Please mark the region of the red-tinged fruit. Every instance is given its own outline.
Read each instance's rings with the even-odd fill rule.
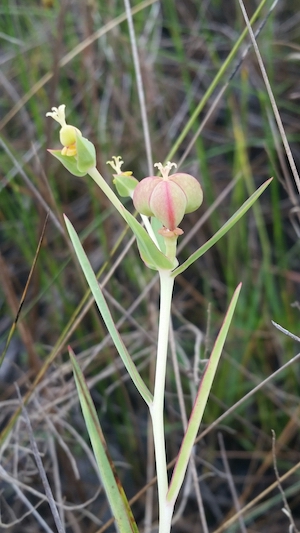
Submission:
[[[187,203],[185,211],[185,214],[193,212],[199,208],[203,201],[203,193],[202,188],[199,182],[192,176],[188,174],[184,173],[176,173],[171,175],[169,179],[183,189],[185,194],[187,198]]]
[[[153,192],[155,188],[160,182],[161,178],[153,176],[145,178],[139,182],[134,191],[133,196],[133,202],[136,209],[139,213],[148,216],[155,216],[151,208],[150,203],[151,197]]]
[[[169,176],[169,171],[175,164],[169,162],[164,168],[160,163],[156,165],[162,173],[162,177],[152,176],[144,178],[136,187],[133,194],[133,203],[138,212],[144,215],[156,217],[170,233],[174,232],[186,213],[190,213],[196,210],[201,204],[203,200],[203,194],[202,189],[198,181],[191,175],[184,173],[176,173]]]
[[[150,208],[156,218],[162,222],[165,227],[172,231],[179,225],[184,216],[187,202],[187,198],[182,188],[170,180],[168,181],[161,179],[152,192],[150,200]]]

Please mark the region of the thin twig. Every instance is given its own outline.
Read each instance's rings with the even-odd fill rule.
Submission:
[[[228,460],[226,454],[226,450],[225,448],[223,435],[218,431],[218,437],[221,454],[225,472],[229,487],[232,497],[236,511],[238,512],[241,510],[241,506],[239,500],[233,480]],[[238,519],[240,525],[240,529],[242,533],[247,533],[246,527],[242,516],[240,515]]]
[[[299,530],[297,528],[293,518],[291,510],[288,503],[283,489],[281,484],[278,470],[277,466],[276,451],[276,437],[275,432],[276,431],[272,430],[272,447],[273,463],[275,474],[278,484],[278,488],[281,494],[284,505],[284,509],[282,509],[285,515],[289,518],[290,524],[289,532],[292,533],[299,533]]]
[[[242,1],[243,0],[239,0],[240,7],[245,20],[258,62],[271,104],[273,111],[278,127],[283,143],[290,166],[295,182],[297,188],[300,195],[300,179],[293,156],[290,147],[284,128],[278,108],[276,102],[268,77],[256,40],[244,5]],[[278,0],[274,0],[273,7],[278,3]]]
[[[40,193],[29,178],[22,167],[19,161],[18,161],[2,138],[0,136],[0,144],[1,146],[9,157],[18,171],[19,174],[22,178],[26,185],[32,193],[33,195],[42,206],[51,219],[55,226],[62,235],[66,235],[65,234],[64,230],[59,220],[46,202]]]
[[[153,171],[153,165],[150,136],[148,120],[146,106],[145,95],[144,91],[139,58],[136,39],[133,22],[132,12],[129,0],[124,0],[124,2],[127,19],[132,50],[132,54],[135,72],[137,88],[139,100],[143,130],[144,137],[145,147],[147,158],[148,170],[150,176]]]
[[[63,526],[55,503],[50,485],[42,462],[36,442],[34,436],[33,431],[29,417],[26,409],[23,403],[19,388],[17,384],[15,384],[18,397],[29,435],[30,442],[37,466],[41,480],[43,484],[46,496],[52,513],[54,521],[56,525],[58,533],[65,533],[65,530]]]
[[[58,67],[61,68],[67,65],[73,59],[80,54],[95,41],[99,39],[104,35],[127,19],[126,13],[122,13],[122,14],[114,18],[91,35],[82,41],[69,52],[60,59],[58,63]],[[45,74],[40,80],[33,85],[30,89],[13,107],[3,118],[0,122],[0,130],[2,130],[6,125],[38,91],[53,77],[54,73],[50,71]],[[158,1],[159,0],[145,0],[133,8],[132,9],[132,14],[136,14],[147,7]]]
[[[3,523],[0,516],[0,527],[4,529],[11,528],[19,523],[19,530],[20,528],[20,524],[27,516],[32,515],[34,516],[36,520],[46,533],[54,533],[52,529],[50,528],[42,517],[37,511],[37,509],[43,502],[41,499],[34,507],[32,504],[19,487],[17,483],[13,483],[11,477],[7,475],[2,466],[0,464],[0,477],[10,483],[17,496],[18,500],[22,502],[29,510],[20,517],[12,522],[7,523]]]
[[[230,83],[239,69],[247,55],[251,47],[251,42],[245,48],[232,72],[225,83],[216,96],[212,104],[192,138],[184,152],[177,166],[180,167],[188,155],[196,141],[199,136],[207,124],[209,120],[217,109],[220,102]],[[257,28],[254,35],[258,37],[279,0],[275,0],[275,1],[270,8],[266,16],[261,23]]]
[[[172,358],[174,372],[178,398],[183,427],[185,432],[188,425],[188,420],[185,405],[184,398],[180,376],[179,368],[176,353],[176,347],[173,327],[171,322],[170,331],[170,335],[169,340]],[[197,470],[194,453],[194,449],[190,458],[190,462],[191,476],[193,481],[196,498],[198,506],[199,512],[203,533],[208,533],[208,526],[205,513],[200,487],[198,479]],[[186,483],[187,485],[189,477],[188,475],[184,489],[184,497],[187,493],[186,488]],[[179,514],[179,509],[174,517],[174,524]]]
[[[271,320],[272,324],[280,331],[286,335],[290,337],[294,340],[298,342],[300,342],[300,338],[294,334],[290,332],[286,329],[281,326],[275,322],[276,321]]]
[[[62,486],[62,478],[61,478],[56,448],[54,439],[52,434],[50,434],[47,439],[48,443],[48,447],[51,458],[53,477],[54,491],[56,498],[57,503],[58,501],[58,510],[63,530],[65,530],[65,510],[63,506],[63,499],[64,501]]]
[[[0,366],[1,366],[10,343],[12,337],[15,331],[22,309],[32,277],[36,264],[39,254],[44,237],[47,223],[49,216],[49,212],[48,212],[45,219],[41,234],[35,254],[25,286],[21,297],[14,321],[9,332],[4,349],[0,357]],[[37,356],[34,356],[34,361],[39,363]]]
[[[212,532],[215,533],[221,533],[227,530],[237,519],[240,515],[245,514],[251,509],[259,502],[263,499],[278,486],[278,482],[282,483],[298,470],[300,469],[300,462],[299,462],[282,476],[268,487],[260,493],[260,494],[247,504],[238,512],[232,517],[230,518],[218,528]]]

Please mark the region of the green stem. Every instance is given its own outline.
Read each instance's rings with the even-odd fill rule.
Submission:
[[[88,173],[93,179],[104,193],[124,219],[126,220],[124,211],[125,211],[124,205],[121,202],[117,196],[101,175],[95,166],[94,168],[89,169]]]
[[[174,237],[166,237],[164,238],[165,246],[166,252],[165,250],[165,255],[170,259],[173,261],[176,261],[177,243],[178,237],[176,236],[172,236]],[[177,263],[178,265],[178,260]]]
[[[126,216],[127,210],[114,192],[104,179],[97,169],[96,167],[89,169],[88,173],[104,193],[127,223],[128,223]],[[141,215],[142,219],[150,237],[158,248],[159,250],[159,246],[155,235],[150,224],[149,220],[145,215]]]
[[[164,405],[167,356],[170,321],[171,305],[174,280],[170,275],[172,271],[163,270],[159,271],[160,279],[160,309],[158,339],[156,369],[154,392],[153,402],[149,407],[152,420],[158,488],[159,510],[159,533],[167,533],[170,531],[174,505],[166,500],[168,488],[167,467],[164,426]]]

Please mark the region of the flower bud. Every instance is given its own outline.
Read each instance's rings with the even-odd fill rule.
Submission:
[[[169,163],[164,167],[160,164],[156,164],[162,173],[162,177],[152,176],[144,178],[136,187],[133,194],[133,203],[138,212],[147,216],[155,216],[171,233],[178,229],[177,227],[186,213],[190,213],[196,210],[201,204],[203,200],[203,194],[202,189],[199,183],[193,176],[183,173],[176,173],[169,176],[169,171],[174,164]]]
[[[59,123],[61,125],[60,136],[60,141],[64,148],[61,150],[61,154],[65,156],[73,156],[77,154],[76,140],[76,136],[83,136],[80,130],[73,126],[66,124],[65,115],[65,106],[64,104],[57,108],[53,106],[51,112],[46,113],[46,116],[49,116]]]
[[[76,134],[80,136],[82,136],[82,134],[80,130],[73,126],[69,125],[64,125],[61,129],[59,133],[60,139],[60,141],[64,148],[62,150],[62,154],[65,155],[76,155],[77,152],[76,147]]]
[[[132,198],[134,190],[139,183],[137,179],[132,176],[132,171],[122,171],[122,166],[124,162],[120,156],[112,156],[112,160],[106,162],[106,164],[110,165],[116,173],[113,176],[113,182],[116,187],[118,194],[122,197],[130,197]]]
[[[60,151],[54,150],[49,150],[56,158],[60,160],[65,167],[73,174],[77,176],[84,176],[88,171],[96,166],[96,154],[94,145],[87,139],[83,137],[81,131],[75,127],[66,123],[65,114],[65,106],[64,104],[57,107],[52,107],[51,112],[45,113],[59,123],[61,127],[59,135],[60,135],[60,141],[63,147]]]

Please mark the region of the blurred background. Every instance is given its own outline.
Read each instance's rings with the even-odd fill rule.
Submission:
[[[105,162],[118,154],[124,159],[124,170],[132,170],[137,180],[149,175],[140,100],[124,3],[116,0],[49,0],[33,1],[1,0],[0,19],[0,331],[1,353],[5,348],[32,265],[36,258],[23,307],[0,370],[0,409],[1,448],[0,493],[2,529],[14,533],[56,531],[30,448],[28,432],[22,416],[9,423],[19,404],[13,383],[17,382],[23,396],[32,388],[27,407],[35,436],[67,533],[91,533],[103,531],[110,516],[91,452],[69,364],[67,345],[72,345],[88,381],[110,451],[129,498],[133,496],[153,477],[153,454],[147,409],[129,380],[89,294],[63,224],[63,212],[71,219],[103,287],[113,316],[127,346],[150,388],[153,379],[159,292],[155,272],[145,268],[122,220],[90,178],[74,178],[46,150],[59,148],[59,125],[44,115],[54,106],[66,104],[67,122],[77,127],[96,145],[98,169],[112,186],[112,172]],[[165,161],[169,153],[182,171],[193,174],[203,186],[204,202],[200,209],[184,218],[179,257],[180,263],[212,236],[262,183],[272,176],[272,183],[251,210],[212,248],[177,279],[172,310],[176,352],[186,407],[189,414],[201,375],[235,287],[242,280],[243,287],[200,432],[205,431],[194,450],[206,522],[200,521],[201,507],[190,473],[179,500],[174,532],[227,531],[282,533],[289,530],[290,519],[282,510],[284,502],[278,486],[259,496],[276,481],[275,462],[279,475],[288,474],[282,485],[296,526],[300,527],[299,464],[299,362],[290,365],[214,425],[227,410],[294,357],[299,351],[297,341],[273,327],[272,320],[297,336],[299,332],[299,219],[297,175],[290,167],[258,62],[248,35],[234,48],[246,26],[238,0],[179,1],[169,0],[141,2],[134,0],[131,4],[149,129],[153,162]],[[246,0],[244,4],[250,19],[259,7],[253,29],[295,163],[299,169],[300,29],[300,2]],[[168,457],[170,461],[177,456],[183,431],[171,354],[166,387],[166,418]],[[156,489],[141,494],[132,508],[141,531],[157,531]],[[230,516],[257,497],[259,501],[231,525],[222,526]],[[272,429],[276,435],[276,463],[272,451]],[[38,250],[38,244],[44,228],[45,234]],[[132,212],[131,201],[124,200]]]

